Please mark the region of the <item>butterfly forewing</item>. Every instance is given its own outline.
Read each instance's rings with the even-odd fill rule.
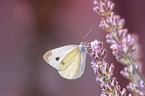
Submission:
[[[58,67],[61,62],[67,54],[71,52],[73,50],[79,47],[77,46],[79,45],[68,45],[66,46],[60,47],[49,51],[45,53],[43,57],[45,61],[51,65],[53,67],[57,69],[58,69]]]

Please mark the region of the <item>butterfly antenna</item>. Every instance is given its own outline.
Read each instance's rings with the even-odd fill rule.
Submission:
[[[90,31],[82,38],[82,42],[86,37],[92,30],[91,28]]]
[[[80,33],[81,43],[83,39],[82,38],[82,30],[80,26],[79,31],[80,29]]]

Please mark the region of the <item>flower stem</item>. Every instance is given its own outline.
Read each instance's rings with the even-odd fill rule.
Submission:
[[[139,69],[136,69],[135,65],[134,65],[132,60],[128,57],[127,59],[131,65],[132,65],[136,72],[139,76],[144,82],[145,84],[145,80],[144,79],[138,70]]]

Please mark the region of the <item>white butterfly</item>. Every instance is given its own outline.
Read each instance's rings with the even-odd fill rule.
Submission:
[[[87,47],[82,41],[80,44],[81,45],[69,45],[57,48],[49,51],[45,53],[43,57],[45,61],[51,65],[53,67],[58,70],[58,73],[63,77],[67,79],[76,79],[80,77],[81,77],[84,72],[86,59]]]

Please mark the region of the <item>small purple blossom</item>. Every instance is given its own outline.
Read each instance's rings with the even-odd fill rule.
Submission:
[[[97,6],[93,8],[94,11],[98,13],[98,14],[102,16],[109,15],[113,9],[115,4],[108,0],[94,0],[94,5]]]
[[[145,96],[145,85],[143,81],[141,80],[137,82],[137,84],[130,82],[128,86],[126,87],[131,91],[132,91],[136,94],[140,95],[141,96]]]
[[[118,15],[114,15],[113,11],[112,13],[111,11],[111,15],[107,17],[104,17],[101,21],[99,25],[100,29],[105,30],[103,31],[111,32],[116,30],[117,29],[118,30],[122,28],[123,28],[124,24],[125,24],[125,20],[120,18],[120,16]]]

